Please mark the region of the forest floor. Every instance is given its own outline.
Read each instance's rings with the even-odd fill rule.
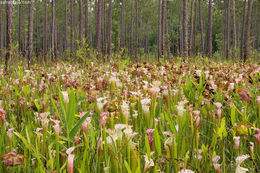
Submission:
[[[127,63],[119,60],[117,63],[99,63],[95,62],[83,64],[59,62],[53,66],[45,67],[33,65],[29,71],[24,67],[20,67],[7,73],[0,69],[0,118],[1,122],[0,147],[0,170],[7,172],[63,172],[67,170],[71,172],[124,172],[132,173],[151,172],[215,172],[237,172],[245,170],[252,172],[260,172],[260,65],[255,63],[216,63],[212,62],[184,63],[177,62],[157,63]]]

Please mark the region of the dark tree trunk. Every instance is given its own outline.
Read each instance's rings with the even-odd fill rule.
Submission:
[[[70,3],[70,8],[71,12],[70,16],[71,20],[70,22],[71,26],[71,31],[70,36],[71,34],[70,42],[71,56],[75,55],[74,54],[74,0],[71,0]]]
[[[96,48],[99,53],[100,51],[101,41],[100,36],[101,38],[101,0],[98,0],[97,9],[97,15],[96,19],[97,17],[96,22],[97,26],[96,27]]]
[[[106,15],[105,8],[106,4],[105,0],[101,0],[101,13],[100,11],[101,15],[101,32],[102,48],[103,54],[105,54],[107,50],[105,49],[107,49],[106,38],[105,39],[106,35],[105,25],[106,21]]]
[[[33,57],[33,21],[34,9],[33,11],[34,5],[34,0],[32,0],[30,1],[29,14],[29,19],[28,34],[28,68],[30,68],[30,63]]]
[[[111,59],[112,51],[112,0],[109,0],[109,4],[108,19],[108,51],[109,59]]]
[[[248,0],[244,0],[243,16],[243,20],[241,30],[241,36],[240,51],[240,57],[242,60],[243,56],[244,42],[244,31],[246,22],[245,17],[246,19],[246,9],[247,3],[246,5],[247,1]]]
[[[48,27],[47,20],[47,0],[45,0],[44,9],[44,26],[43,30],[44,34],[43,43],[43,47],[45,62],[47,58],[46,56],[48,55],[46,55],[47,53],[47,25]]]
[[[247,19],[246,30],[245,45],[244,61],[246,61],[247,60],[249,55],[250,41],[250,34],[251,18],[252,8],[253,2],[252,0],[248,0],[248,4]]]
[[[56,0],[52,0],[52,60],[53,60],[57,57],[57,53],[56,40]]]
[[[235,37],[237,37],[236,32],[237,32],[236,25],[236,7],[235,0],[233,0],[233,42],[232,40],[233,44],[233,57],[236,57],[237,46],[236,42],[237,38]]]
[[[88,16],[88,0],[85,0],[85,36],[87,44],[88,42],[88,35],[89,37],[88,33],[89,31],[88,24],[88,19],[89,21]]]
[[[161,12],[162,10],[161,5],[162,7],[161,3],[161,0],[157,1],[159,2],[158,15],[158,62],[160,57],[161,57],[162,54],[161,50],[162,52],[162,46],[161,48],[162,43],[161,28],[161,22],[162,24],[161,17]]]
[[[167,44],[167,59],[171,58],[170,57],[171,52],[170,49],[170,39],[168,29],[168,21],[166,18],[166,30]]]
[[[184,57],[187,57],[188,55],[188,0],[183,0],[183,49]]]
[[[224,24],[223,30],[222,45],[222,58],[224,59],[226,52],[226,27],[227,29],[226,25],[226,21],[227,17],[225,16],[227,16],[226,12],[227,14],[227,10],[226,8],[223,16],[224,21],[223,19],[223,26]]]
[[[193,38],[194,27],[193,23],[194,25],[193,19],[194,21],[194,15],[193,17],[194,11],[194,2],[196,1],[192,0],[191,1],[191,11],[190,24],[191,24],[190,28],[191,32],[190,30],[190,35],[189,50],[189,56],[192,56],[193,42]]]
[[[130,34],[130,55],[132,59],[133,54],[133,50],[134,44],[133,40],[134,38],[134,34],[133,30],[134,24],[134,13],[133,15],[134,11],[134,0],[132,0],[131,3],[131,19]]]
[[[205,52],[205,51],[204,44],[205,46],[204,39],[204,30],[203,25],[202,10],[202,2],[201,1],[203,0],[199,0],[199,21],[200,25],[201,39],[201,50],[203,55]]]
[[[226,43],[226,56],[227,60],[229,58],[230,46],[230,0],[228,0],[227,7],[227,15],[226,24],[227,28],[226,33],[227,31],[226,38],[227,42]]]
[[[80,46],[82,46],[83,31],[83,11],[82,4],[82,0],[79,0],[79,36]]]
[[[212,58],[212,0],[209,0],[209,11],[208,26],[208,50],[209,58]]]
[[[12,51],[11,53],[12,45],[12,30],[13,26],[12,15],[13,8],[12,5],[11,0],[9,0],[7,1],[11,3],[8,3],[6,6],[6,49],[5,66],[5,70],[7,71],[8,66],[8,62],[11,57]]]
[[[125,0],[122,0],[121,15],[121,48],[124,48],[125,46]]]
[[[21,33],[22,27],[21,29],[22,21],[22,4],[20,4],[19,3],[18,16],[19,14],[18,29],[18,33],[19,51],[22,52],[22,42]],[[0,27],[0,43],[1,41],[1,25]],[[1,18],[1,11],[0,14],[0,24],[2,19]],[[1,48],[1,42],[0,44],[0,50]],[[21,0],[20,1],[20,3],[21,3]]]
[[[2,33],[2,5],[0,2],[0,58],[2,55],[3,44]]]
[[[138,56],[137,58],[138,54],[138,0],[135,0],[135,1],[136,8],[135,6],[136,10],[135,27],[135,42],[136,40],[135,49],[135,59],[137,62],[138,58],[137,60]]]
[[[161,12],[162,10],[161,14],[162,18],[161,16],[161,45],[162,53],[164,56],[165,48],[165,28],[166,12],[166,0],[162,0],[162,8]]]
[[[148,44],[149,40],[148,39],[149,35],[148,30],[148,24],[146,24],[145,29],[145,34],[144,32],[145,40],[145,50],[144,48],[146,55],[148,52]]]
[[[257,36],[256,37],[256,32],[257,28],[256,30],[257,26],[257,15],[258,5],[257,1],[255,1],[254,10],[255,10],[254,13],[254,20],[252,34],[252,50],[254,51],[256,46]]]
[[[64,50],[66,51],[68,48],[68,30],[67,26],[68,28],[68,23],[67,10],[68,10],[67,7],[67,0],[65,0],[65,11],[64,9],[65,13],[64,16],[65,14],[65,19],[64,34]]]
[[[195,1],[195,9],[194,22],[194,26],[193,41],[193,49],[192,47],[193,52],[197,53],[196,52],[196,41],[197,27],[197,0],[193,0]]]
[[[180,18],[179,22],[180,20],[179,31],[180,40],[179,43],[180,46],[179,51],[179,56],[183,57],[183,32],[184,34],[183,29],[183,24],[182,23],[183,19],[183,15],[180,14]]]

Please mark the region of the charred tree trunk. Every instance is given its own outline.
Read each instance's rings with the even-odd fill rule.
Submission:
[[[136,40],[135,49],[135,59],[137,62],[138,58],[137,60],[138,56],[137,58],[138,54],[138,0],[135,0],[136,10],[135,25],[135,42]]]
[[[108,40],[107,38],[108,42],[108,51],[109,59],[111,59],[112,51],[112,0],[109,0],[109,4],[108,19]]]
[[[0,58],[2,55],[3,44],[2,33],[2,5],[0,2]]]
[[[89,33],[88,22],[89,18],[88,17],[88,0],[85,0],[85,36],[87,44],[88,42],[88,31]]]
[[[29,19],[28,34],[28,67],[30,70],[30,63],[33,57],[33,21],[34,9],[33,11],[34,5],[34,0],[32,0],[30,1],[29,14]]]
[[[227,28],[226,33],[227,31],[226,38],[227,42],[226,43],[226,56],[227,60],[229,58],[230,46],[230,0],[228,0],[227,9],[227,15],[226,24]]]
[[[209,58],[212,58],[212,0],[209,0],[209,11],[208,26],[208,52]]]
[[[97,17],[96,22],[96,48],[99,53],[100,51],[101,41],[100,37],[101,39],[101,0],[98,0],[97,9],[97,14],[96,19]]]
[[[188,8],[187,10],[188,6],[188,0],[183,0],[183,49],[184,57],[187,57],[188,55]]]
[[[254,51],[256,46],[257,36],[256,37],[256,32],[257,28],[256,30],[257,26],[257,15],[258,5],[257,1],[255,1],[254,10],[255,8],[254,15],[254,20],[252,34],[252,39],[253,37],[252,44],[252,50]]]
[[[162,23],[161,18],[161,10],[162,12],[161,4],[161,0],[157,1],[159,2],[158,15],[158,62],[160,57],[161,57],[162,53],[161,50],[162,52],[162,46],[161,48],[162,43],[161,28],[161,21]]]
[[[162,8],[161,12],[162,10],[161,14],[162,18],[161,16],[161,47],[162,53],[164,56],[165,50],[165,27],[166,11],[166,0],[162,0]]]
[[[133,54],[133,50],[134,44],[133,40],[134,36],[133,28],[134,26],[133,27],[134,23],[134,13],[133,15],[134,11],[134,0],[132,0],[131,3],[131,19],[130,34],[130,55],[132,59]]]
[[[252,8],[253,2],[252,0],[248,0],[248,4],[247,19],[246,30],[245,45],[244,60],[244,62],[248,59],[250,46],[250,32],[251,22],[251,18]]]
[[[83,11],[82,4],[82,0],[79,0],[79,36],[80,48],[82,45],[83,31]]]
[[[194,15],[194,2],[196,1],[192,0],[191,1],[191,10],[190,25],[191,23],[190,30],[191,28],[190,35],[189,50],[189,56],[192,56],[193,43],[193,39],[194,25],[192,24],[194,24],[193,20],[194,18],[193,13]]]
[[[196,41],[197,27],[197,0],[193,0],[195,1],[195,9],[194,22],[194,26],[193,41],[193,49],[192,47],[193,53],[194,51],[196,55]]]
[[[199,0],[199,21],[200,25],[201,39],[201,50],[203,55],[205,52],[205,51],[204,44],[205,46],[204,39],[204,32],[203,25],[202,10],[202,3],[201,5],[202,1],[201,3],[202,0]]]
[[[54,60],[57,56],[57,52],[56,41],[57,43],[56,38],[56,0],[52,0],[52,60]]]
[[[125,46],[125,0],[122,0],[121,15],[121,48],[123,49]]]
[[[47,60],[47,56],[46,58],[47,54],[47,24],[48,26],[47,21],[47,0],[45,0],[44,5],[44,26],[43,30],[44,34],[43,43],[43,49],[45,61]]]
[[[9,0],[7,1],[11,3],[7,3],[6,8],[6,49],[5,66],[5,71],[7,71],[8,65],[8,61],[10,60],[12,52],[12,30],[13,26],[12,15],[13,8],[12,5],[11,0]]]
[[[22,52],[22,42],[21,33],[22,27],[21,29],[22,21],[22,4],[20,4],[19,3],[18,16],[19,14],[18,29],[18,33],[19,51]],[[1,25],[0,27],[0,43],[1,41]],[[0,24],[1,22],[1,15],[2,15],[0,11]],[[0,50],[1,48],[1,42],[0,44]],[[21,3],[21,0],[20,1],[20,3]],[[1,6],[0,9],[1,11]]]
[[[240,51],[240,56],[241,60],[243,57],[244,43],[244,30],[246,23],[245,19],[246,17],[246,8],[247,4],[246,6],[247,0],[244,0],[243,16],[243,19],[241,32],[241,36]]]
[[[71,27],[71,31],[70,36],[71,34],[70,43],[70,50],[71,48],[70,53],[72,57],[74,54],[74,0],[71,0],[70,3],[70,9],[71,13],[70,16],[71,22],[70,20]]]
[[[64,13],[65,17],[64,34],[64,50],[65,52],[68,48],[68,27],[67,29],[68,24],[67,9],[67,0],[65,0],[65,15]]]
[[[237,33],[236,24],[236,9],[235,0],[233,0],[233,42],[232,40],[233,44],[233,57],[236,57],[237,46],[236,42],[237,36],[236,31]]]

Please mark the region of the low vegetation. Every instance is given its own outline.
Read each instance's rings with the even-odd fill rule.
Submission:
[[[247,172],[260,172],[260,68],[258,64],[228,63],[217,63],[206,60],[194,63],[180,62],[176,60],[165,63],[131,63],[124,61],[119,61],[112,63],[91,62],[75,63],[58,62],[54,65],[44,67],[36,64],[31,66],[29,71],[27,67],[21,66],[6,73],[1,65],[0,76],[0,118],[1,122],[0,145],[0,170],[4,172],[101,172],[126,172],[130,173],[153,172]]]

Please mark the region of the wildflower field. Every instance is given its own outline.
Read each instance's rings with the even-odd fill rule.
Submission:
[[[198,172],[202,173],[215,172],[231,173],[260,172],[260,65],[258,64],[200,62],[195,64],[182,62],[152,63],[127,63],[120,61],[116,63],[104,63],[98,62],[69,64],[64,62],[59,62],[52,66],[46,66],[32,65],[30,71],[22,66],[5,73],[2,65],[0,73],[0,125],[1,129],[0,140],[0,172],[19,172],[32,173],[75,172],[82,173],[99,172],[114,173],[173,172],[187,173]]]

